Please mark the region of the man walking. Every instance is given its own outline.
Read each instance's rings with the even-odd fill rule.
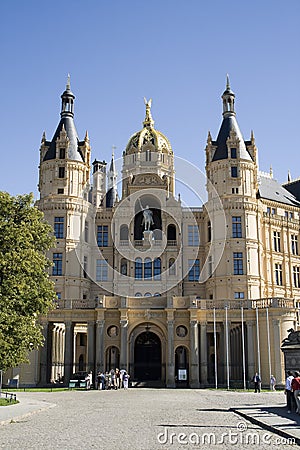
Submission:
[[[256,372],[253,378],[254,385],[255,391],[255,393],[260,393],[260,387],[261,379],[258,373]]]

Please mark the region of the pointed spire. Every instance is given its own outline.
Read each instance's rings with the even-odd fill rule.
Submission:
[[[226,82],[226,89],[224,92],[222,96],[223,104],[223,116],[225,117],[235,115],[234,105],[235,99],[235,95],[231,90],[229,78],[229,76],[227,73]]]
[[[87,141],[89,141],[89,135],[87,129],[86,131],[84,140]]]
[[[67,79],[66,90],[71,90],[70,81],[70,74],[68,73]]]
[[[290,182],[291,182],[291,178],[292,180],[290,170],[288,170],[288,174],[287,181]]]
[[[44,130],[42,137],[41,143],[44,143],[46,140],[46,133]]]
[[[207,144],[211,144],[212,143],[212,139],[210,131],[208,131]]]
[[[229,75],[227,73],[226,80],[226,90],[231,90],[230,87]]]
[[[154,122],[152,117],[151,112],[152,99],[150,98],[148,102],[144,96],[144,101],[146,108],[146,112],[145,119],[143,123],[144,127],[154,128]]]
[[[272,164],[270,167],[270,178],[273,178],[273,173]]]

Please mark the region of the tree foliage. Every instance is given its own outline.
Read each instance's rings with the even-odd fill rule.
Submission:
[[[55,297],[54,286],[49,277],[48,269],[52,264],[46,256],[46,251],[53,247],[55,242],[52,228],[43,218],[43,214],[33,204],[33,194],[23,195],[14,197],[5,192],[0,192],[0,369],[6,370],[10,367],[14,367],[23,362],[28,362],[28,353],[43,344],[43,338],[38,319],[40,315],[45,315],[53,306],[53,301]]]

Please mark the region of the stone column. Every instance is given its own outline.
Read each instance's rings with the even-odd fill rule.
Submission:
[[[71,321],[67,321],[66,323],[65,321],[65,341],[64,362],[64,379],[65,385],[69,383],[73,368],[73,325]]]
[[[199,359],[198,336],[198,321],[196,320],[191,320],[190,323],[190,378],[190,387],[193,388],[199,388]]]
[[[40,378],[39,383],[42,385],[46,385],[48,381],[48,355],[49,351],[48,351],[50,344],[48,340],[49,334],[48,330],[49,330],[49,322],[41,324],[43,325],[42,333],[44,338],[44,344],[42,348],[41,346],[40,369]]]
[[[120,369],[124,369],[128,370],[127,350],[128,334],[128,320],[126,319],[121,319],[120,322],[121,329],[121,333],[120,340],[121,338],[120,358]]]
[[[201,384],[203,387],[208,384],[207,383],[208,368],[207,355],[207,322],[200,322],[200,362],[201,380]]]
[[[248,364],[248,374],[245,375],[247,376],[248,375],[248,382],[253,377],[256,372],[254,354],[255,356],[254,343],[253,330],[255,322],[253,321],[248,321],[246,322],[247,330],[247,344]]]
[[[93,376],[95,376],[95,372],[94,374],[95,368],[95,323],[94,321],[90,321],[87,325],[87,371],[93,370]]]
[[[97,373],[99,371],[104,372],[105,369],[104,364],[104,332],[105,320],[97,320],[96,325],[96,369]]]
[[[168,323],[168,330],[167,351],[167,379],[166,386],[169,388],[174,388],[175,386],[175,371],[174,350],[174,320],[168,320],[167,325]]]
[[[274,319],[272,320],[273,328],[273,337],[274,335],[273,344],[274,363],[274,367],[272,370],[277,381],[277,384],[285,384],[285,379],[283,379],[282,360],[281,342],[280,333],[280,320],[278,319]],[[271,354],[272,356],[272,351]]]

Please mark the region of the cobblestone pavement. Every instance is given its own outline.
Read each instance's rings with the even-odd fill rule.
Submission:
[[[285,400],[283,392],[262,393],[201,390],[132,389],[116,391],[76,391],[23,393],[17,394],[20,401],[19,416],[0,426],[0,447],[7,450],[48,449],[98,449],[147,450],[166,449],[170,450],[204,448],[223,449],[290,449],[298,446],[289,444],[286,439],[254,424],[232,411],[231,408],[254,408],[258,405],[269,405],[275,408],[283,408]],[[26,404],[33,407],[25,416]],[[38,412],[34,413],[33,404]]]

